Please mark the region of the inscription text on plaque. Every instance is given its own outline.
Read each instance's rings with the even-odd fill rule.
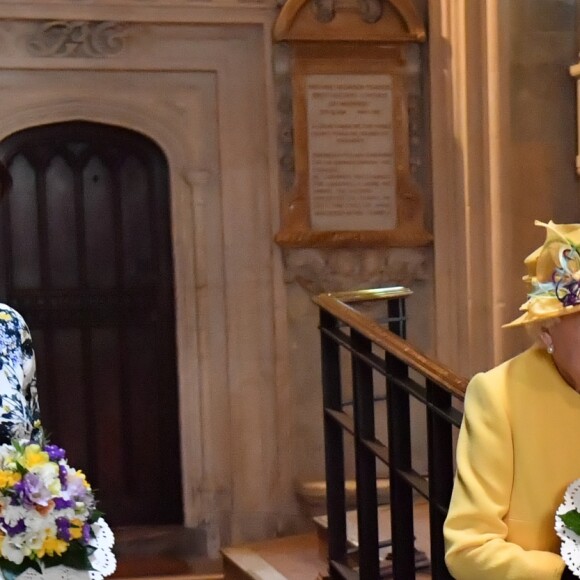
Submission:
[[[396,172],[393,127],[393,82],[391,74],[311,74],[306,76],[306,89],[311,228],[315,230],[392,230],[397,226],[396,197]]]

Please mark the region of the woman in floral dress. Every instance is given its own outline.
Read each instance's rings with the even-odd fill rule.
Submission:
[[[35,367],[35,358],[29,329],[21,316],[7,305],[0,304],[0,443],[7,443],[13,438],[34,437],[39,420],[39,406],[36,386]]]
[[[4,304],[0,305],[0,443],[8,443],[12,438],[30,437],[34,438],[39,427],[39,409],[35,371],[35,361],[30,332],[22,316],[10,307]],[[0,197],[9,191],[11,184],[11,177],[5,166],[0,162]]]

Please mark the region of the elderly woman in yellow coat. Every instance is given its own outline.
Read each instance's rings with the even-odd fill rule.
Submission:
[[[580,476],[580,224],[535,223],[546,228],[546,242],[525,260],[529,275],[524,278],[531,286],[527,301],[522,307],[524,314],[507,326],[529,325],[538,340],[532,348],[491,370],[474,376],[467,389],[463,422],[457,446],[457,471],[449,512],[445,523],[446,561],[451,574],[458,580],[554,580],[575,578],[559,554],[559,541],[554,531],[555,513],[569,484]]]

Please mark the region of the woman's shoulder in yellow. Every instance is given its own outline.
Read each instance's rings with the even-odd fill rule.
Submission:
[[[535,346],[485,372],[476,374],[469,383],[467,392],[484,391],[489,395],[493,393],[497,396],[501,396],[501,393],[513,395],[519,391],[535,390],[538,385],[545,389],[547,385],[559,388],[563,382],[550,356],[542,349]]]

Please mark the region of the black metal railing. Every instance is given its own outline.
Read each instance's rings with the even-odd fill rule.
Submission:
[[[392,574],[396,580],[411,580],[415,578],[414,496],[417,492],[429,501],[430,552],[432,579],[439,580],[452,578],[445,565],[442,528],[452,490],[454,469],[452,430],[460,426],[462,414],[452,403],[453,398],[463,400],[467,381],[416,350],[404,340],[406,331],[405,300],[411,293],[408,289],[399,287],[346,293],[324,294],[313,298],[320,310],[320,319],[327,499],[329,575],[332,579],[373,580],[381,577],[379,548],[391,544]],[[357,504],[358,545],[355,559],[347,540],[347,526],[345,496],[345,433],[354,439]],[[424,405],[427,418],[427,474],[420,474],[413,468],[411,442],[411,397]],[[377,487],[377,461],[388,466],[390,487],[391,538],[386,542],[379,542]],[[386,319],[378,322],[357,308],[362,304],[379,300],[386,301]],[[375,425],[377,399],[386,401],[387,426],[386,441],[380,440]],[[351,360],[352,401],[345,400],[341,361],[344,352]],[[375,389],[377,376],[384,377],[385,394],[377,396]],[[412,378],[409,371],[421,379]]]

